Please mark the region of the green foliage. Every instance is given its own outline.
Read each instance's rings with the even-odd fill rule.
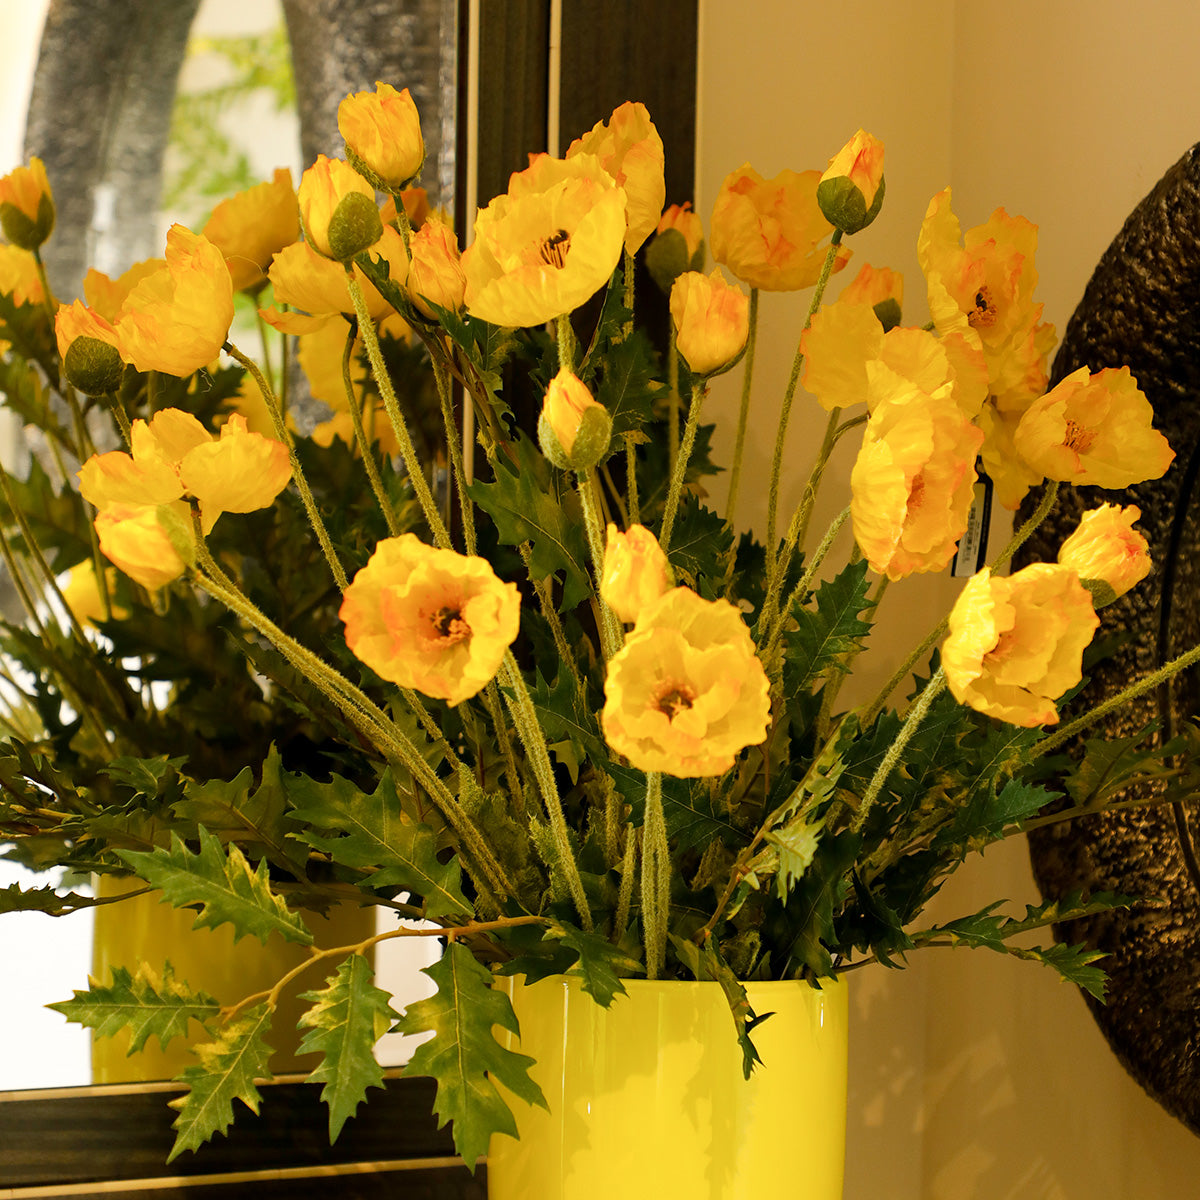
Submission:
[[[215,999],[203,991],[193,991],[184,981],[176,980],[170,961],[165,964],[160,975],[143,961],[134,976],[124,967],[112,967],[110,984],[102,986],[94,981],[88,991],[75,991],[73,999],[47,1005],[71,1021],[92,1029],[96,1037],[110,1037],[124,1030],[129,1030],[129,1054],[141,1050],[151,1036],[157,1037],[163,1050],[174,1037],[186,1037],[189,1023],[194,1020],[205,1026],[217,1018],[221,1007]]]
[[[265,859],[254,872],[235,843],[225,850],[217,837],[201,827],[199,831],[200,852],[192,853],[176,833],[171,833],[171,847],[150,852],[118,850],[116,854],[146,881],[163,892],[164,899],[175,907],[200,906],[192,928],[215,927],[227,923],[233,926],[234,941],[249,934],[264,942],[275,932],[288,941],[311,945],[312,937],[301,918],[290,912],[282,898],[271,892]]]
[[[849,668],[846,659],[859,649],[872,626],[860,616],[873,610],[875,604],[867,598],[869,583],[866,578],[867,564],[862,561],[847,566],[836,577],[821,584],[815,592],[816,608],[815,613],[798,601],[792,605],[791,613],[797,628],[785,635],[786,647],[785,685],[790,695],[809,690],[832,671],[846,672]]]
[[[385,772],[374,792],[367,794],[337,775],[325,784],[306,776],[290,776],[285,784],[294,807],[292,819],[304,826],[300,835],[306,843],[330,855],[336,863],[364,872],[364,884],[374,889],[406,889],[422,898],[427,918],[472,913],[473,905],[462,895],[459,863],[455,858],[444,864],[438,861],[436,837],[428,826],[411,820],[404,812],[390,772]]]
[[[593,997],[600,1006],[608,1007],[615,996],[627,994],[621,978],[644,973],[644,967],[621,948],[599,934],[586,932],[565,924],[552,928],[546,936],[555,939],[578,956],[576,963],[565,972],[580,977],[582,990]]]
[[[1106,955],[1082,945],[1053,944],[1049,947],[1010,945],[1011,938],[1033,930],[1132,905],[1136,898],[1106,892],[1096,893],[1086,898],[1077,890],[1064,897],[1036,906],[1027,906],[1024,918],[1006,917],[996,912],[1002,902],[991,904],[974,915],[931,927],[912,936],[914,945],[938,943],[987,949],[1042,963],[1056,970],[1065,981],[1075,984],[1099,1000],[1104,1001],[1105,979],[1103,971],[1092,964]]]
[[[409,1076],[428,1075],[437,1081],[436,1113],[441,1127],[452,1120],[456,1151],[471,1168],[486,1152],[489,1139],[495,1132],[517,1136],[513,1116],[494,1085],[493,1079],[527,1103],[548,1107],[540,1088],[527,1074],[533,1060],[500,1046],[492,1032],[494,1025],[517,1035],[519,1026],[508,997],[491,987],[492,976],[460,942],[451,942],[441,960],[423,970],[437,985],[437,995],[410,1005],[396,1028],[407,1035],[433,1031],[434,1038],[418,1046],[406,1070]]]
[[[24,889],[16,883],[0,888],[0,913],[11,912],[42,912],[48,915],[57,916],[65,915],[103,902],[93,897],[73,892],[61,893],[52,885],[29,889]]]
[[[529,540],[533,549],[529,568],[535,580],[559,575],[562,585],[561,611],[569,611],[592,593],[586,568],[587,547],[581,512],[566,475],[553,471],[531,440],[519,434],[512,441],[513,460],[497,457],[493,462],[495,478],[492,483],[477,483],[468,488],[472,499],[494,520],[501,543],[519,545]]]
[[[271,1022],[271,1008],[265,1003],[253,1007],[220,1028],[214,1041],[193,1047],[200,1064],[187,1067],[176,1079],[188,1086],[188,1094],[169,1103],[180,1112],[173,1125],[178,1134],[168,1158],[168,1163],[187,1150],[195,1151],[215,1133],[224,1133],[234,1119],[233,1100],[240,1100],[256,1114],[261,1098],[255,1080],[271,1078],[268,1066],[271,1049],[265,1041]]]
[[[300,1046],[300,1053],[321,1052],[325,1057],[309,1077],[309,1082],[323,1082],[322,1097],[329,1109],[329,1134],[331,1143],[336,1140],[345,1122],[365,1099],[368,1087],[383,1087],[383,1073],[373,1055],[373,1047],[397,1017],[389,1002],[389,994],[374,985],[372,968],[364,955],[355,953],[344,960],[322,990],[305,992],[299,998],[312,1002],[312,1007],[301,1016],[300,1025],[309,1028]]]

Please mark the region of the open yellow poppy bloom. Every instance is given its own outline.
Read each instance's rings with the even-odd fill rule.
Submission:
[[[1099,624],[1090,596],[1073,569],[1056,564],[1036,563],[1007,577],[994,577],[987,567],[969,580],[950,613],[948,635],[941,648],[941,659],[951,692],[959,702],[1011,724],[1027,727],[1058,722],[1055,700],[1081,680],[1081,656]]]
[[[519,628],[520,598],[515,584],[501,582],[486,559],[428,546],[411,533],[380,541],[366,566],[358,572],[345,593],[339,615],[345,624],[346,643],[353,653],[383,678],[454,705],[472,697],[494,678]]]
[[[227,198],[217,205],[202,232],[224,255],[235,291],[254,290],[266,282],[266,273],[275,254],[300,238],[299,208],[290,170],[281,168],[276,170],[272,181],[262,183]]]
[[[157,371],[176,376],[188,376],[217,359],[234,316],[232,281],[222,253],[207,239],[176,223],[168,232],[165,264],[142,277],[129,292],[117,317],[118,346],[122,359],[141,371]]]
[[[673,588],[643,611],[622,649],[609,661],[601,723],[607,743],[642,771],[659,771],[681,777],[720,775],[731,768],[740,750],[764,741],[769,723],[769,683],[739,610],[725,600],[707,601],[688,588]]]
[[[626,197],[593,155],[579,154],[564,161],[540,154],[525,171],[511,175],[508,193],[493,200],[476,218],[474,243],[463,253],[462,266],[466,276],[465,303],[469,315],[503,327],[534,327],[574,310],[608,282],[623,253]]]

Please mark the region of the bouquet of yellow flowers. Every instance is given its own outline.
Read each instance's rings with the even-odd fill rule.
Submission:
[[[716,980],[724,988],[747,1075],[757,1063],[748,981],[824,981],[871,959],[891,964],[930,943],[981,946],[1042,961],[1097,996],[1104,980],[1086,947],[1011,945],[1012,937],[1129,901],[1119,895],[1065,896],[1009,918],[991,907],[943,925],[922,925],[921,910],[961,862],[1053,805],[1056,820],[1095,810],[1088,765],[1103,760],[1104,793],[1153,777],[1156,804],[1194,792],[1194,773],[1163,764],[1189,740],[1083,738],[1095,719],[1200,657],[1196,647],[1107,704],[1047,730],[1081,682],[1100,607],[1136,584],[1151,567],[1132,506],[1090,512],[1055,561],[1000,573],[1068,483],[1119,489],[1166,472],[1173,456],[1128,370],[1080,371],[1047,392],[1052,332],[1033,297],[1036,227],[1001,210],[963,236],[947,190],[932,199],[918,241],[932,321],[903,326],[899,277],[865,265],[831,305],[823,293],[884,201],[883,145],[861,130],[822,170],[763,178],[747,164],[726,178],[709,229],[717,270],[705,275],[702,223],[686,204],[665,209],[662,144],[643,105],[626,103],[558,157],[538,154],[477,217],[467,249],[415,186],[425,151],[410,95],[382,84],[341,104],[346,161],[318,158],[294,192],[287,172],[221,203],[201,233],[173,226],[162,259],[82,282],[86,303],[54,300],[38,252],[55,225],[50,186],[38,159],[0,180],[0,385],[34,449],[27,472],[1,469],[0,549],[26,616],[4,626],[6,733],[0,752],[0,839],[9,860],[137,880],[205,925],[312,946],[315,915],[344,900],[393,911],[399,924],[358,944],[318,951],[266,993],[213,998],[154,961],[112,974],[56,1008],[97,1031],[197,1043],[178,1108],[176,1154],[229,1127],[235,1097],[255,1106],[281,990],[303,981],[305,1049],[319,1051],[332,1137],[382,1077],[370,1049],[387,1028],[429,1034],[407,1070],[437,1079],[437,1111],[469,1164],[514,1123],[492,1080],[528,1102],[541,1100],[527,1060],[494,1036],[516,1024],[496,976],[574,976],[598,1005],[609,1006],[632,978]],[[888,584],[946,567],[977,533],[979,463],[1007,507],[1044,483],[1040,504],[873,699],[845,710],[837,704]],[[734,533],[761,291],[813,290],[778,428],[764,540]],[[434,996],[394,1013],[365,953],[382,939],[442,936]],[[744,393],[725,513],[705,505],[712,429],[701,420],[710,379],[740,366]],[[786,524],[777,513],[784,440],[799,384],[829,413],[810,483]],[[809,528],[829,452],[844,435],[861,438],[848,505],[819,538]],[[634,313],[633,265],[639,252],[670,303],[670,345],[655,348]],[[84,892],[12,887],[0,892],[0,909],[66,913],[96,901]],[[253,298],[264,336],[257,360],[228,341],[236,291]],[[521,428],[510,401],[522,389],[544,399],[535,427]],[[840,567],[828,561],[847,522],[855,547]]]

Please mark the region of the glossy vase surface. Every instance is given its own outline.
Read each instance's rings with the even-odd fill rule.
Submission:
[[[549,1113],[504,1094],[516,1116],[521,1138],[493,1137],[488,1158],[489,1200],[744,1200],[748,1197],[786,1197],[798,1200],[840,1200],[842,1195],[847,1067],[847,1003],[845,982],[830,982],[820,991],[796,981],[746,985],[754,1012],[775,1014],[754,1029],[753,1039],[763,1061],[747,1082],[728,1004],[716,983],[624,981],[629,993],[605,1011],[580,989],[578,979],[555,977],[530,985],[507,979],[522,1035],[508,1040],[511,1048],[538,1060],[531,1072],[550,1103]]]
[[[169,960],[176,980],[208,993],[224,1005],[231,1005],[249,995],[270,989],[282,975],[308,958],[309,947],[283,941],[276,933],[264,944],[251,935],[234,942],[231,926],[194,929],[195,912],[160,903],[161,893],[154,891],[120,903],[96,907],[91,974],[104,986],[109,985],[111,967],[125,967],[133,975],[144,961],[158,974]],[[189,1040],[205,1040],[198,1024],[191,1022],[187,1039],[178,1036],[161,1049],[157,1037],[149,1037],[143,1050],[128,1056],[128,1032],[122,1031],[110,1038],[92,1037],[92,1082],[97,1084],[171,1079],[196,1061],[188,1048]],[[278,1075],[310,1070],[320,1061],[318,1055],[296,1055],[302,1034],[295,1026],[305,1005],[295,998],[302,990],[325,985],[319,968],[298,978],[294,987],[284,994],[274,1016],[268,1042],[274,1050],[269,1066]],[[330,948],[360,942],[374,934],[375,910],[353,906],[337,906],[328,917],[304,913],[317,945]],[[118,895],[136,889],[138,880],[100,876],[97,895]]]

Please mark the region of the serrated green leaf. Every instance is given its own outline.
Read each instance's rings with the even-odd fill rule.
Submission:
[[[219,1014],[220,1004],[206,992],[192,990],[184,981],[175,980],[173,968],[168,960],[159,976],[146,962],[140,963],[133,977],[125,967],[112,967],[110,984],[104,986],[91,979],[88,991],[74,991],[73,999],[45,1006],[76,1023],[92,1029],[97,1037],[111,1037],[125,1029],[129,1029],[129,1055],[142,1050],[149,1038],[155,1036],[164,1050],[173,1038],[186,1035],[189,1020],[205,1025]]]
[[[723,582],[726,555],[733,542],[733,533],[724,519],[689,493],[681,499],[670,545],[669,559],[678,576],[678,582],[687,584],[695,590],[705,591],[700,585],[702,580],[719,587]]]
[[[336,1140],[346,1120],[354,1115],[359,1103],[365,1101],[368,1087],[383,1087],[383,1073],[373,1054],[374,1045],[388,1030],[399,1015],[389,1006],[390,994],[374,985],[372,968],[363,954],[352,954],[340,964],[324,990],[301,993],[300,999],[314,1002],[312,1007],[300,1016],[300,1025],[310,1027],[299,1048],[299,1053],[320,1052],[325,1056],[322,1062],[309,1076],[308,1081],[325,1083],[321,1095],[329,1110],[329,1135],[331,1144]]]
[[[273,862],[299,875],[303,874],[305,855],[297,855],[295,845],[287,840],[295,825],[287,813],[287,804],[282,775],[282,763],[277,749],[273,744],[262,765],[261,782],[256,789],[251,769],[247,766],[232,781],[208,780],[186,784],[183,799],[172,805],[172,812],[182,820],[193,822],[225,840],[235,840],[242,844],[261,848]]]
[[[599,934],[586,932],[569,925],[560,925],[547,934],[547,940],[555,939],[578,956],[578,960],[566,973],[582,978],[582,991],[592,996],[602,1006],[608,1008],[615,996],[627,994],[621,978],[644,973],[644,966]]]
[[[725,961],[711,938],[701,948],[692,941],[670,935],[678,957],[698,981],[715,981],[719,983],[729,1005],[739,1045],[743,1053],[743,1074],[745,1079],[749,1079],[756,1065],[761,1064],[761,1059],[750,1035],[756,1026],[774,1014],[755,1014],[750,1005],[745,988]]]
[[[871,624],[861,619],[860,614],[873,611],[875,603],[868,599],[867,564],[864,560],[847,566],[833,579],[822,582],[815,592],[816,608],[815,612],[799,601],[792,605],[790,612],[798,628],[785,634],[785,680],[788,695],[811,690],[833,670],[844,671],[843,658],[860,648],[862,639],[870,632]]]
[[[178,1135],[167,1159],[168,1164],[185,1150],[196,1150],[216,1133],[225,1133],[233,1119],[233,1099],[239,1099],[256,1114],[261,1099],[255,1080],[271,1078],[268,1066],[271,1049],[264,1040],[271,1023],[271,1009],[264,1003],[248,1010],[235,1020],[221,1027],[214,1042],[201,1044],[192,1048],[200,1064],[187,1067],[176,1079],[190,1087],[187,1094],[169,1103],[180,1112],[173,1126]]]
[[[588,550],[582,514],[568,474],[555,471],[530,440],[521,433],[510,442],[517,461],[498,456],[493,464],[495,479],[490,483],[476,483],[467,488],[472,499],[493,519],[501,542],[513,545],[531,542],[530,575],[539,580],[560,573],[564,584],[560,611],[569,611],[593,593],[587,569]]]
[[[187,761],[185,756],[172,758],[164,754],[151,758],[138,758],[123,756],[112,759],[102,769],[114,782],[129,788],[136,794],[154,798],[160,794],[166,784],[178,777],[180,769]]]
[[[423,970],[438,986],[436,995],[410,1005],[396,1028],[407,1035],[433,1031],[434,1037],[418,1046],[405,1072],[410,1076],[427,1075],[437,1080],[435,1108],[440,1128],[452,1120],[455,1148],[471,1169],[486,1151],[490,1137],[497,1132],[516,1137],[515,1119],[492,1083],[494,1077],[521,1100],[548,1108],[541,1090],[528,1074],[532,1059],[501,1047],[491,1031],[495,1025],[517,1035],[518,1022],[508,997],[491,987],[492,976],[460,941],[451,942],[440,961]]]
[[[17,883],[0,888],[0,913],[11,912],[40,912],[54,916],[64,915],[105,902],[97,898],[73,892],[61,893],[52,885],[23,890]]]
[[[795,884],[803,875],[813,860],[823,827],[819,823],[811,824],[802,819],[795,819],[787,824],[766,834],[764,839],[778,850],[777,873],[777,894],[784,902]]]
[[[647,335],[642,330],[636,330],[628,337],[611,347],[604,353],[602,378],[595,392],[595,399],[606,407],[612,419],[613,450],[620,449],[619,437],[628,432],[636,432],[652,420],[654,403],[667,394],[667,386],[655,377],[657,366],[656,357]]]
[[[309,845],[330,854],[337,863],[368,872],[365,882],[372,888],[394,887],[422,896],[428,917],[473,913],[473,907],[461,891],[461,871],[456,858],[444,864],[438,861],[436,836],[428,826],[411,820],[403,810],[390,771],[385,771],[374,793],[366,794],[340,775],[323,784],[305,776],[288,776],[286,783],[294,819],[306,826],[299,835]]]
[[[140,877],[163,892],[163,898],[175,907],[201,906],[192,928],[215,927],[225,923],[232,924],[235,942],[245,935],[253,935],[265,944],[272,933],[278,933],[286,940],[310,945],[314,938],[299,916],[290,912],[282,898],[271,892],[266,860],[261,861],[255,873],[236,845],[229,845],[227,855],[218,838],[201,827],[199,831],[200,851],[194,855],[174,832],[170,848],[148,852],[121,850],[115,851]]]
[[[818,978],[831,976],[834,972],[828,946],[835,943],[834,913],[849,885],[843,880],[855,859],[861,844],[859,835],[845,831],[821,839],[812,863],[791,893],[784,916],[789,942],[787,947],[790,960],[806,967]]]
[[[1085,741],[1083,758],[1062,778],[1062,785],[1076,806],[1099,808],[1126,788],[1136,775],[1139,782],[1169,775],[1170,769],[1164,761],[1165,748],[1145,744],[1150,728],[1127,737],[1093,738]]]
[[[1085,898],[1081,890],[1074,890],[1066,896],[1035,906],[1027,905],[1024,918],[1008,917],[995,911],[1003,901],[996,902],[972,915],[929,928],[913,934],[913,943],[919,945],[942,941],[952,945],[988,949],[1020,958],[1041,962],[1055,969],[1065,979],[1076,984],[1103,1002],[1106,978],[1103,971],[1090,965],[1106,954],[1083,945],[1054,944],[1048,947],[1012,946],[1009,939],[1033,930],[1132,905],[1136,898],[1115,893],[1099,892]]]

